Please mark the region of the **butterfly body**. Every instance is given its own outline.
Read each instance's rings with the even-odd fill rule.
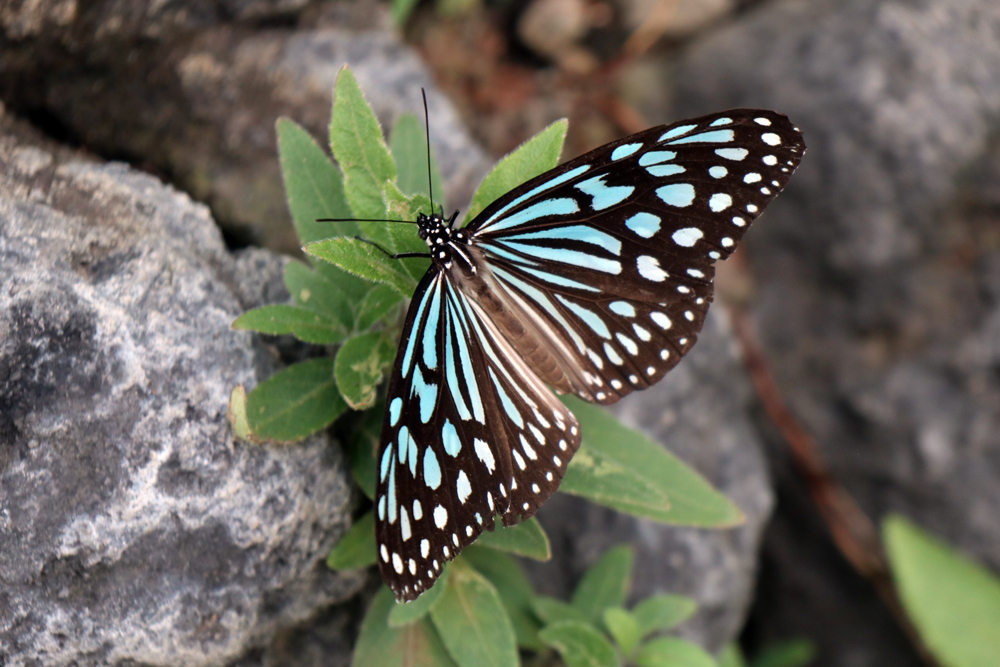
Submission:
[[[414,293],[389,386],[378,463],[376,529],[381,573],[400,600],[412,599],[431,586],[446,563],[500,517],[506,526],[530,517],[557,488],[582,438],[576,419],[553,393],[573,393],[588,401],[609,405],[660,380],[694,344],[711,300],[715,261],[729,255],[749,224],[784,185],[805,151],[800,132],[780,113],[758,110],[734,110],[639,133],[602,147],[524,183],[488,206],[463,229],[438,214],[418,216],[419,234],[427,243],[433,263]]]

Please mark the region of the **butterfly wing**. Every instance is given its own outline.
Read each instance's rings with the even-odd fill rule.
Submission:
[[[406,319],[399,350],[389,386],[378,461],[376,497],[376,538],[382,577],[400,600],[411,600],[430,587],[440,574],[444,564],[486,530],[492,530],[497,513],[508,526],[530,516],[555,491],[580,440],[578,421],[528,367],[477,304],[467,298],[449,279],[447,272],[433,266],[418,285]]]
[[[714,261],[728,257],[750,224],[784,186],[805,152],[801,134],[783,115],[771,111],[739,109],[651,129],[609,144],[525,183],[487,208],[468,227],[489,271],[483,275],[500,304],[490,313],[501,326],[506,322],[524,322],[531,335],[503,330],[513,340],[528,338],[518,349],[533,354],[543,379],[562,391],[571,391],[590,401],[608,404],[658,381],[693,346],[713,295]]]

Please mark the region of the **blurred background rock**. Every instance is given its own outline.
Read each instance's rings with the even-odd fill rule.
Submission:
[[[651,125],[735,106],[763,106],[787,113],[803,130],[810,150],[790,185],[748,236],[746,247],[719,276],[721,294],[736,294],[754,326],[783,398],[817,443],[832,471],[874,522],[888,511],[900,511],[1000,573],[1000,31],[1000,6],[993,0],[450,0],[387,3],[305,0],[40,0],[0,2],[0,99],[4,103],[0,227],[0,665],[98,663],[189,664],[344,664],[363,608],[359,581],[322,572],[322,552],[342,532],[348,505],[339,458],[322,459],[320,441],[296,454],[249,452],[224,433],[224,407],[213,404],[196,415],[185,407],[267,374],[278,360],[273,342],[227,331],[225,322],[250,305],[283,298],[279,253],[297,254],[276,160],[274,120],[285,114],[325,139],[335,74],[348,61],[385,128],[403,111],[420,112],[420,86],[428,88],[433,145],[443,169],[449,208],[463,207],[491,162],[560,116],[571,119],[565,158]],[[674,448],[745,508],[749,523],[737,531],[707,535],[630,523],[585,505],[549,507],[557,562],[534,573],[558,595],[613,541],[630,540],[640,551],[637,588],[692,594],[706,611],[683,630],[714,651],[737,634],[750,655],[780,639],[807,638],[816,645],[818,666],[919,665],[919,657],[874,592],[835,549],[777,430],[754,398],[723,308],[718,308],[701,345],[659,388],[620,406],[619,414]],[[319,496],[339,503],[328,517],[307,502],[265,520],[315,531],[261,548],[253,526],[218,558],[256,547],[241,576],[210,568],[128,606],[142,562],[122,555],[166,552],[156,571],[183,574],[186,551],[163,545],[219,544],[211,528],[247,511],[239,502],[219,505],[209,522],[189,516],[191,498],[247,492],[268,460],[291,477],[276,498],[317,483],[304,463],[323,459]],[[161,304],[185,303],[179,314],[164,305],[166,338],[149,337],[141,299],[118,313],[120,341],[109,324],[116,294],[107,277],[162,275],[165,261],[185,279],[151,284]],[[109,440],[97,438],[74,453],[72,472],[100,460],[90,475],[45,476],[64,441],[51,426],[62,418],[78,429],[99,406],[115,430],[115,456],[96,457]],[[135,501],[121,494],[144,478],[150,460],[162,462],[158,479],[201,479],[201,488],[163,482],[183,519],[128,526]],[[168,418],[146,422],[145,441],[110,416],[124,387],[168,401],[137,404],[135,416],[155,407],[198,427],[182,434]],[[178,590],[187,591],[202,616],[170,615],[162,631],[138,636],[115,615],[152,609]],[[153,356],[158,344],[190,346],[177,359],[211,355],[219,331],[237,351],[202,369]],[[66,528],[113,512],[115,536],[71,540]],[[177,334],[202,307],[216,312],[197,341]],[[40,360],[85,353],[94,363],[47,367]],[[31,499],[46,493],[62,498],[40,516]],[[87,308],[42,294],[88,294]],[[150,247],[170,250],[147,269]],[[84,382],[94,374],[115,379],[105,387]],[[215,286],[192,297],[188,284]]]

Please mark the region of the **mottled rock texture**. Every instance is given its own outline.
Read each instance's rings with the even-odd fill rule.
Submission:
[[[274,358],[248,333],[229,330],[232,320],[271,291],[253,273],[276,275],[283,261],[259,251],[230,256],[206,208],[149,176],[119,164],[99,164],[51,148],[6,116],[0,119],[0,543],[0,661],[6,665],[220,665],[270,641],[277,629],[305,620],[319,607],[351,597],[364,580],[357,574],[337,575],[325,568],[324,556],[348,526],[352,483],[340,449],[322,435],[294,447],[253,446],[235,442],[224,418],[230,389],[238,384],[251,385],[274,370]]]

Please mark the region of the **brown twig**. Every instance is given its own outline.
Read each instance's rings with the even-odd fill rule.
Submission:
[[[893,582],[878,530],[869,518],[844,488],[834,479],[813,438],[791,413],[784,401],[762,350],[755,337],[749,316],[743,308],[736,306],[731,309],[735,332],[743,350],[744,358],[757,394],[768,416],[782,434],[789,447],[794,463],[804,479],[815,504],[823,518],[838,549],[858,573],[869,581],[901,627],[911,640],[927,665],[936,667],[940,665],[927,648],[915,627],[906,614]]]

